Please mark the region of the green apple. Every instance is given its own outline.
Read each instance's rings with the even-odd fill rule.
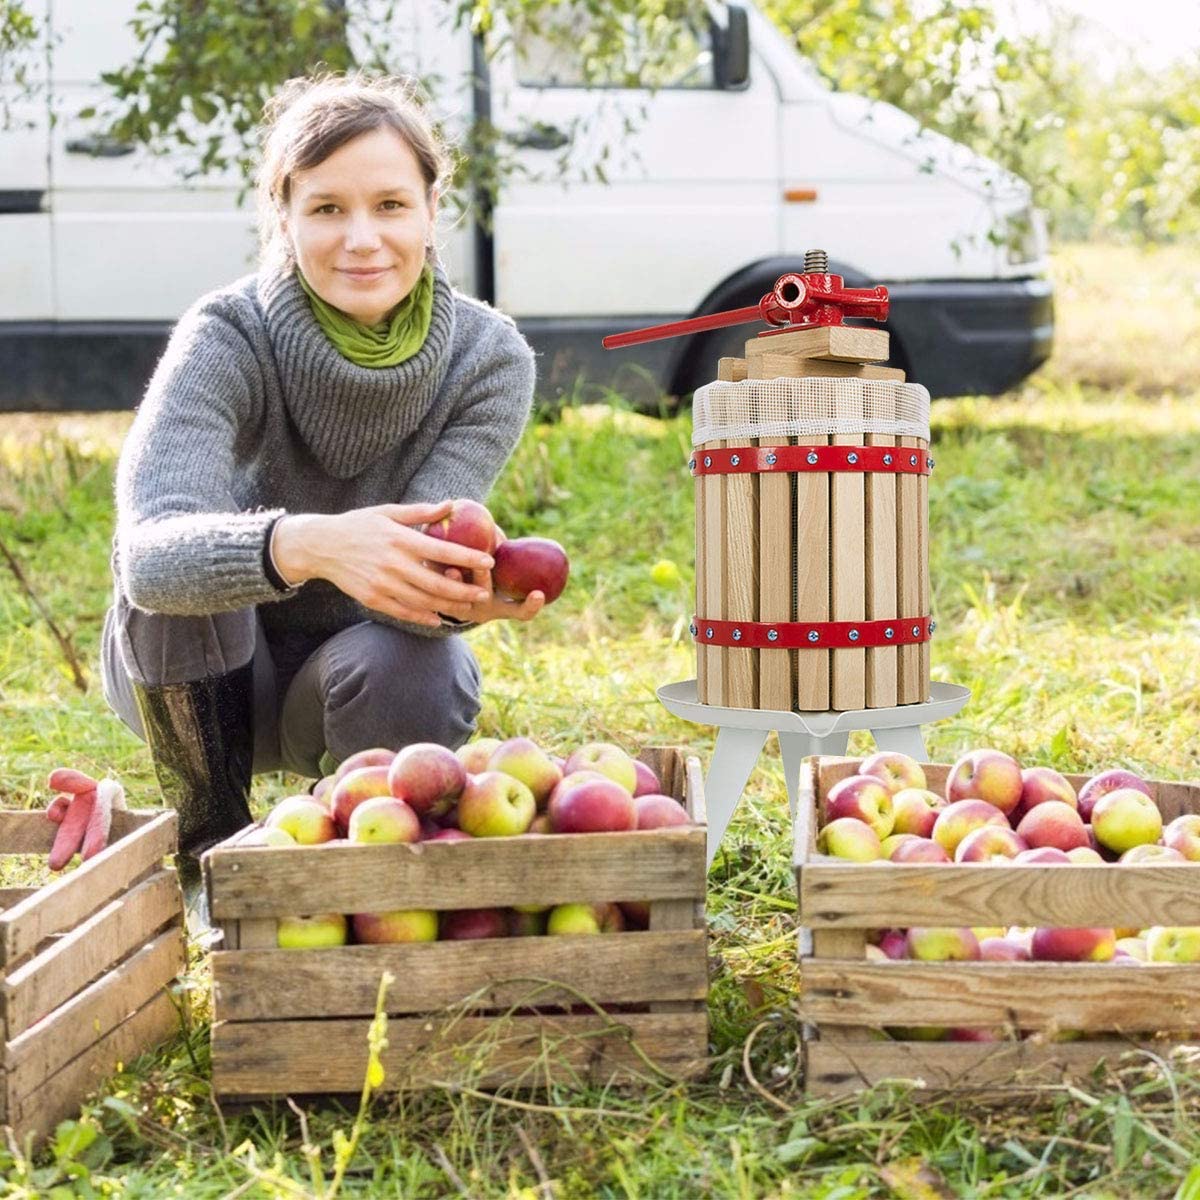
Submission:
[[[348,924],[345,916],[338,913],[281,918],[277,923],[276,940],[279,948],[290,949],[314,949],[345,945],[348,939]]]

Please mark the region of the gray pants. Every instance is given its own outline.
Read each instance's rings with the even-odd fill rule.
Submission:
[[[254,773],[283,769],[313,778],[321,774],[318,763],[326,752],[337,762],[360,750],[378,746],[396,749],[413,742],[430,741],[456,748],[470,737],[480,705],[481,671],[462,636],[428,638],[367,620],[324,639],[307,635],[269,641],[255,610],[246,609],[197,618],[146,613],[119,602],[105,616],[100,667],[104,694],[111,708],[140,739],[145,737],[132,686],[178,684],[234,670],[252,660],[254,685]]]

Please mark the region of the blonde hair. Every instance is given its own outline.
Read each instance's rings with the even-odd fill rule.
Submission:
[[[260,258],[262,266],[286,268],[294,265],[294,253],[284,230],[283,215],[290,198],[293,173],[315,167],[353,138],[379,128],[390,128],[400,135],[416,156],[430,198],[435,188],[440,191],[452,168],[449,151],[431,124],[412,82],[395,76],[374,76],[361,72],[350,74],[327,73],[290,80],[265,104],[262,127],[262,162],[256,183]]]

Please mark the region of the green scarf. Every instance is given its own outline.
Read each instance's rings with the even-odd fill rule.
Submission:
[[[374,326],[365,325],[322,299],[311,287],[297,268],[296,276],[308,296],[315,319],[336,349],[346,358],[357,365],[372,368],[383,368],[398,365],[416,354],[425,341],[431,323],[434,283],[432,268],[426,265],[412,290],[383,321]]]

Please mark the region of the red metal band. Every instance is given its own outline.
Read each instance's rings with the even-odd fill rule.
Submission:
[[[933,460],[926,451],[917,448],[881,446],[798,445],[765,447],[748,446],[694,451],[689,461],[689,468],[693,475],[736,474],[782,472],[885,472],[928,475],[933,467]]]
[[[697,644],[765,649],[811,649],[868,648],[916,644],[930,640],[936,624],[927,616],[852,622],[749,622],[709,619],[693,616],[689,630]]]

